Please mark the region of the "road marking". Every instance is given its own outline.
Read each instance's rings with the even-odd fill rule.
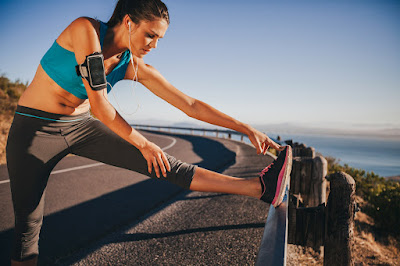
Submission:
[[[69,168],[55,171],[51,172],[51,175],[67,172],[77,170],[93,167],[102,165],[105,163],[93,163],[95,164],[81,165],[83,166],[73,167]]]
[[[104,163],[93,163],[95,164],[91,164],[74,167],[69,168],[55,171],[51,172],[50,176],[51,175],[67,172],[72,171],[79,170],[87,168],[95,167],[97,166],[104,165]],[[167,136],[161,136],[169,139],[172,140],[172,143],[167,146],[162,148],[163,152],[164,151],[172,147],[176,144],[177,140],[175,138]],[[0,184],[4,184],[10,182],[10,180],[8,179],[6,180],[0,181]]]
[[[167,136],[163,136],[163,137],[168,138],[172,140],[172,143],[171,144],[167,146],[162,148],[163,152],[164,151],[172,147],[176,144],[177,140],[175,138]]]

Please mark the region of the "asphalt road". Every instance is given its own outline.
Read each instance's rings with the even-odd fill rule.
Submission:
[[[45,216],[40,241],[40,265],[47,265],[178,265],[253,265],[261,239],[268,209],[268,205],[257,200],[245,197],[212,193],[188,192],[166,182],[150,179],[142,175],[75,156],[70,156],[63,159],[54,170],[50,178],[46,192]],[[273,159],[268,156],[258,156],[250,145],[228,140],[196,136],[144,133],[147,138],[156,143],[168,153],[184,161],[196,164],[209,169],[240,177],[253,177]],[[6,166],[0,166],[0,265],[8,265],[13,223],[12,206]]]

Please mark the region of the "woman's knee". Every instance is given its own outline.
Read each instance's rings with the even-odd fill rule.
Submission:
[[[166,153],[169,162],[171,167],[171,171],[167,173],[167,177],[165,179],[170,182],[175,184],[185,189],[189,189],[197,166],[195,165],[183,162],[170,155]]]

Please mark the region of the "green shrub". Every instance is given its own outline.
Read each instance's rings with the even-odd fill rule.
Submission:
[[[400,232],[400,185],[396,186],[389,186],[381,188],[382,190],[378,193],[371,194],[369,202],[371,204],[371,208],[369,208],[368,213],[371,213],[373,215],[376,225],[386,230],[394,233],[398,235]]]
[[[364,170],[351,167],[346,164],[340,165],[336,159],[331,157],[327,157],[328,165],[328,174],[329,174],[339,171],[345,172],[353,177],[356,183],[356,194],[364,199],[369,204],[365,207],[364,211],[374,219],[376,225],[383,230],[399,235],[400,233],[400,183],[388,180],[372,172],[367,172]]]

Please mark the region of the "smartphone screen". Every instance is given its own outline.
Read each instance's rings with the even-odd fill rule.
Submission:
[[[104,71],[103,59],[99,56],[96,56],[88,58],[88,69],[89,69],[93,87],[101,86],[106,84],[106,79]]]

